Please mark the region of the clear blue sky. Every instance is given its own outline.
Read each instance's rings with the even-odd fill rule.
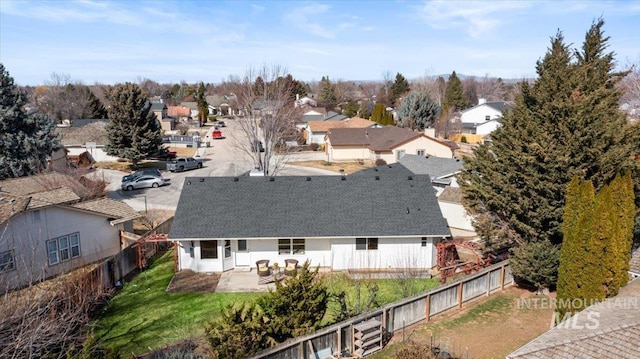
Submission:
[[[399,72],[409,79],[452,72],[481,77],[487,75],[506,78],[535,77],[535,62],[545,54],[551,36],[561,29],[567,42],[579,47],[590,24],[601,15],[606,20],[605,31],[611,38],[610,49],[616,53],[618,64],[640,63],[640,1],[413,1],[207,1],[203,0],[191,1],[20,1],[0,0],[0,60],[19,85],[37,85],[50,80],[52,73],[68,74],[73,79],[87,84],[100,83],[110,84],[147,78],[160,82],[200,81],[218,83],[232,75],[241,75],[248,69],[275,64],[283,66],[297,79],[316,82],[325,74],[332,80],[381,80],[385,72]]]

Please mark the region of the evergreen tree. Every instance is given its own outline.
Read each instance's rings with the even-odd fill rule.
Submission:
[[[278,342],[282,342],[293,337],[308,334],[320,328],[321,322],[326,312],[329,295],[325,284],[318,277],[318,268],[312,270],[307,260],[300,269],[295,277],[289,278],[284,282],[276,281],[276,289],[258,301],[259,306],[265,309],[265,315],[270,318],[269,327],[269,335]]]
[[[406,93],[410,91],[409,83],[405,77],[401,74],[397,72],[394,83],[391,85],[392,103],[395,103],[402,96]]]
[[[152,105],[146,98],[138,85],[131,83],[124,83],[116,86],[110,93],[110,101],[111,105],[108,111],[109,122],[106,128],[109,142],[106,146],[106,151],[110,155],[131,160],[134,168],[137,168],[138,161],[163,150],[160,125],[154,113],[150,111]]]
[[[253,85],[253,95],[256,97],[261,97],[265,96],[265,86],[266,86],[262,77],[261,76],[257,76]]]
[[[328,77],[323,76],[321,80],[319,85],[320,89],[319,98],[321,104],[326,107],[330,109],[334,108],[337,102],[337,98],[335,94],[335,90],[333,85],[330,81]]]
[[[376,122],[383,126],[388,125],[393,125],[394,123],[393,117],[391,113],[386,110],[385,104],[381,103],[376,103],[373,108],[371,116],[371,121]]]
[[[462,110],[466,108],[466,102],[464,98],[464,91],[462,83],[458,77],[455,71],[453,71],[448,80],[445,92],[445,96],[443,106],[446,112],[450,110],[457,111]]]
[[[637,150],[639,128],[628,125],[618,112],[619,91],[614,88],[620,74],[611,72],[613,58],[591,48],[606,48],[607,38],[602,37],[601,22],[597,22],[589,31],[580,57],[585,60],[574,61],[575,56],[565,44],[561,32],[555,36],[547,53],[535,66],[539,77],[532,86],[522,83],[514,108],[502,116],[502,126],[492,134],[492,145],[481,145],[473,157],[464,162],[464,170],[460,177],[468,209],[479,219],[489,219],[477,232],[489,242],[496,240],[494,234],[498,228],[509,228],[501,232],[508,233],[516,241],[540,241],[548,239],[556,245],[562,242],[563,234],[560,228],[565,202],[566,186],[574,175],[593,181],[597,190],[613,179],[618,171],[625,169],[638,171],[638,163],[632,160]]]
[[[55,121],[47,115],[36,113],[29,115],[24,110],[24,94],[15,86],[14,81],[2,63],[0,63],[0,180],[36,174],[46,169],[48,159],[54,152],[62,147],[55,133]]]
[[[609,215],[611,232],[609,236],[610,246],[606,251],[605,256],[602,261],[608,267],[611,274],[611,281],[607,287],[609,296],[615,296],[620,288],[626,285],[628,281],[628,274],[631,256],[633,237],[634,218],[636,213],[635,209],[634,200],[633,182],[630,172],[623,175],[618,174],[609,185],[611,196],[611,203],[599,213],[605,213]]]
[[[100,101],[97,96],[95,96],[91,90],[87,86],[86,91],[88,91],[88,104],[90,113],[89,118],[94,119],[107,119],[107,112],[105,107]]]
[[[597,229],[596,221],[597,209],[593,184],[589,181],[582,181],[576,175],[567,187],[567,195],[562,227],[564,238],[561,249],[558,273],[557,296],[559,305],[558,310],[561,314],[568,313],[574,313],[583,309],[596,301],[604,299],[605,293],[602,283],[603,273],[600,264],[602,249],[599,239],[595,236]]]
[[[208,104],[206,100],[206,89],[204,83],[200,81],[196,94],[196,101],[198,109],[198,115],[199,125],[201,128],[207,120],[209,112],[208,109]]]
[[[439,115],[440,108],[435,102],[431,100],[427,94],[423,92],[412,92],[402,102],[398,110],[399,126],[413,129],[417,129],[421,131],[428,127],[432,127],[434,123]]]
[[[343,110],[343,114],[351,118],[352,117],[358,116],[358,113],[359,109],[358,104],[352,101],[348,101],[345,105]]]
[[[537,242],[526,242],[514,249],[510,259],[510,265],[513,273],[517,273],[518,279],[524,280],[534,285],[538,291],[553,286],[557,282],[558,274],[558,268],[560,251],[558,246],[553,244],[547,240]]]

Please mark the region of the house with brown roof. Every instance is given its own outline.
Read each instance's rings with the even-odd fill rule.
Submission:
[[[385,126],[380,128],[335,128],[327,132],[325,143],[326,143],[325,151],[329,162],[338,161],[365,160],[383,160],[387,163],[395,163],[406,154],[415,154],[421,156],[430,156],[448,158],[453,158],[455,147],[450,143],[428,136],[424,133],[394,126]]]
[[[353,117],[340,121],[332,121],[316,120],[307,122],[305,129],[307,134],[307,144],[325,144],[325,136],[330,129],[341,128],[366,128],[381,127],[378,123],[357,117]]]
[[[167,113],[169,117],[172,117],[179,121],[187,121],[189,118],[191,114],[191,109],[187,107],[183,106],[168,106],[167,109]]]
[[[151,111],[155,114],[160,126],[163,131],[170,131],[174,129],[175,125],[175,118],[168,115],[168,108],[161,99],[160,102],[151,102]]]
[[[78,158],[87,154],[90,160],[97,162],[108,162],[115,161],[119,158],[107,154],[105,148],[108,143],[108,139],[106,127],[109,120],[105,119],[90,119],[86,120],[75,120],[68,126],[55,128],[55,133],[59,135],[62,144],[66,150],[68,158]]]
[[[120,231],[132,232],[132,220],[141,216],[125,203],[106,198],[89,199],[89,191],[78,181],[69,176],[56,173],[45,174],[0,181],[0,290],[10,290],[23,287],[70,271],[91,263],[113,256],[121,250]]]

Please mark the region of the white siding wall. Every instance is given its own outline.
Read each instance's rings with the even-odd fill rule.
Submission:
[[[449,202],[439,201],[438,203],[442,212],[443,216],[447,221],[450,228],[453,233],[454,228],[460,230],[453,236],[460,235],[464,235],[466,236],[475,234],[472,224],[472,219],[467,213],[464,207],[460,204]]]
[[[329,156],[328,160],[331,161],[366,159],[370,159],[370,152],[368,148],[361,146],[341,146],[339,147],[331,147],[329,151]]]
[[[118,157],[107,155],[105,151],[103,145],[96,148],[92,149],[79,146],[64,146],[69,151],[68,155],[79,155],[85,152],[89,152],[96,162],[113,162],[117,161]]]
[[[496,121],[490,121],[488,122],[483,124],[476,127],[476,134],[480,135],[484,135],[489,134],[496,130],[501,125],[500,122]]]
[[[403,268],[424,268],[428,269],[435,265],[435,248],[432,238],[428,238],[426,247],[421,247],[421,237],[414,238],[378,238],[378,250],[356,250],[356,242],[355,238],[334,239],[332,245],[333,262],[332,266],[334,270],[359,269],[375,269],[379,270]]]
[[[309,144],[315,143],[320,144],[324,144],[325,142],[325,138],[326,132],[313,132],[309,131],[310,136],[309,137]]]
[[[40,208],[40,220],[34,223],[32,211],[19,214],[10,220],[7,227],[0,240],[0,252],[13,250],[17,270],[0,273],[0,284],[9,283],[11,288],[29,284],[33,280],[44,279],[117,254],[120,250],[119,231],[123,229],[123,225],[111,226],[107,218],[83,212],[57,207]],[[46,241],[58,237],[79,232],[80,248],[80,257],[75,258],[49,267],[47,256]]]
[[[486,121],[486,116],[490,116],[490,119],[495,119],[502,116],[502,113],[487,105],[481,105],[474,108],[470,109],[466,111],[461,114],[461,123],[481,123]]]

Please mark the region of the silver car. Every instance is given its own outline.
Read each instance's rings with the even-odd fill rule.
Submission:
[[[135,189],[144,188],[156,188],[164,185],[168,182],[164,178],[159,176],[143,175],[144,176],[137,177],[128,181],[123,181],[121,185],[122,190],[126,191]]]

